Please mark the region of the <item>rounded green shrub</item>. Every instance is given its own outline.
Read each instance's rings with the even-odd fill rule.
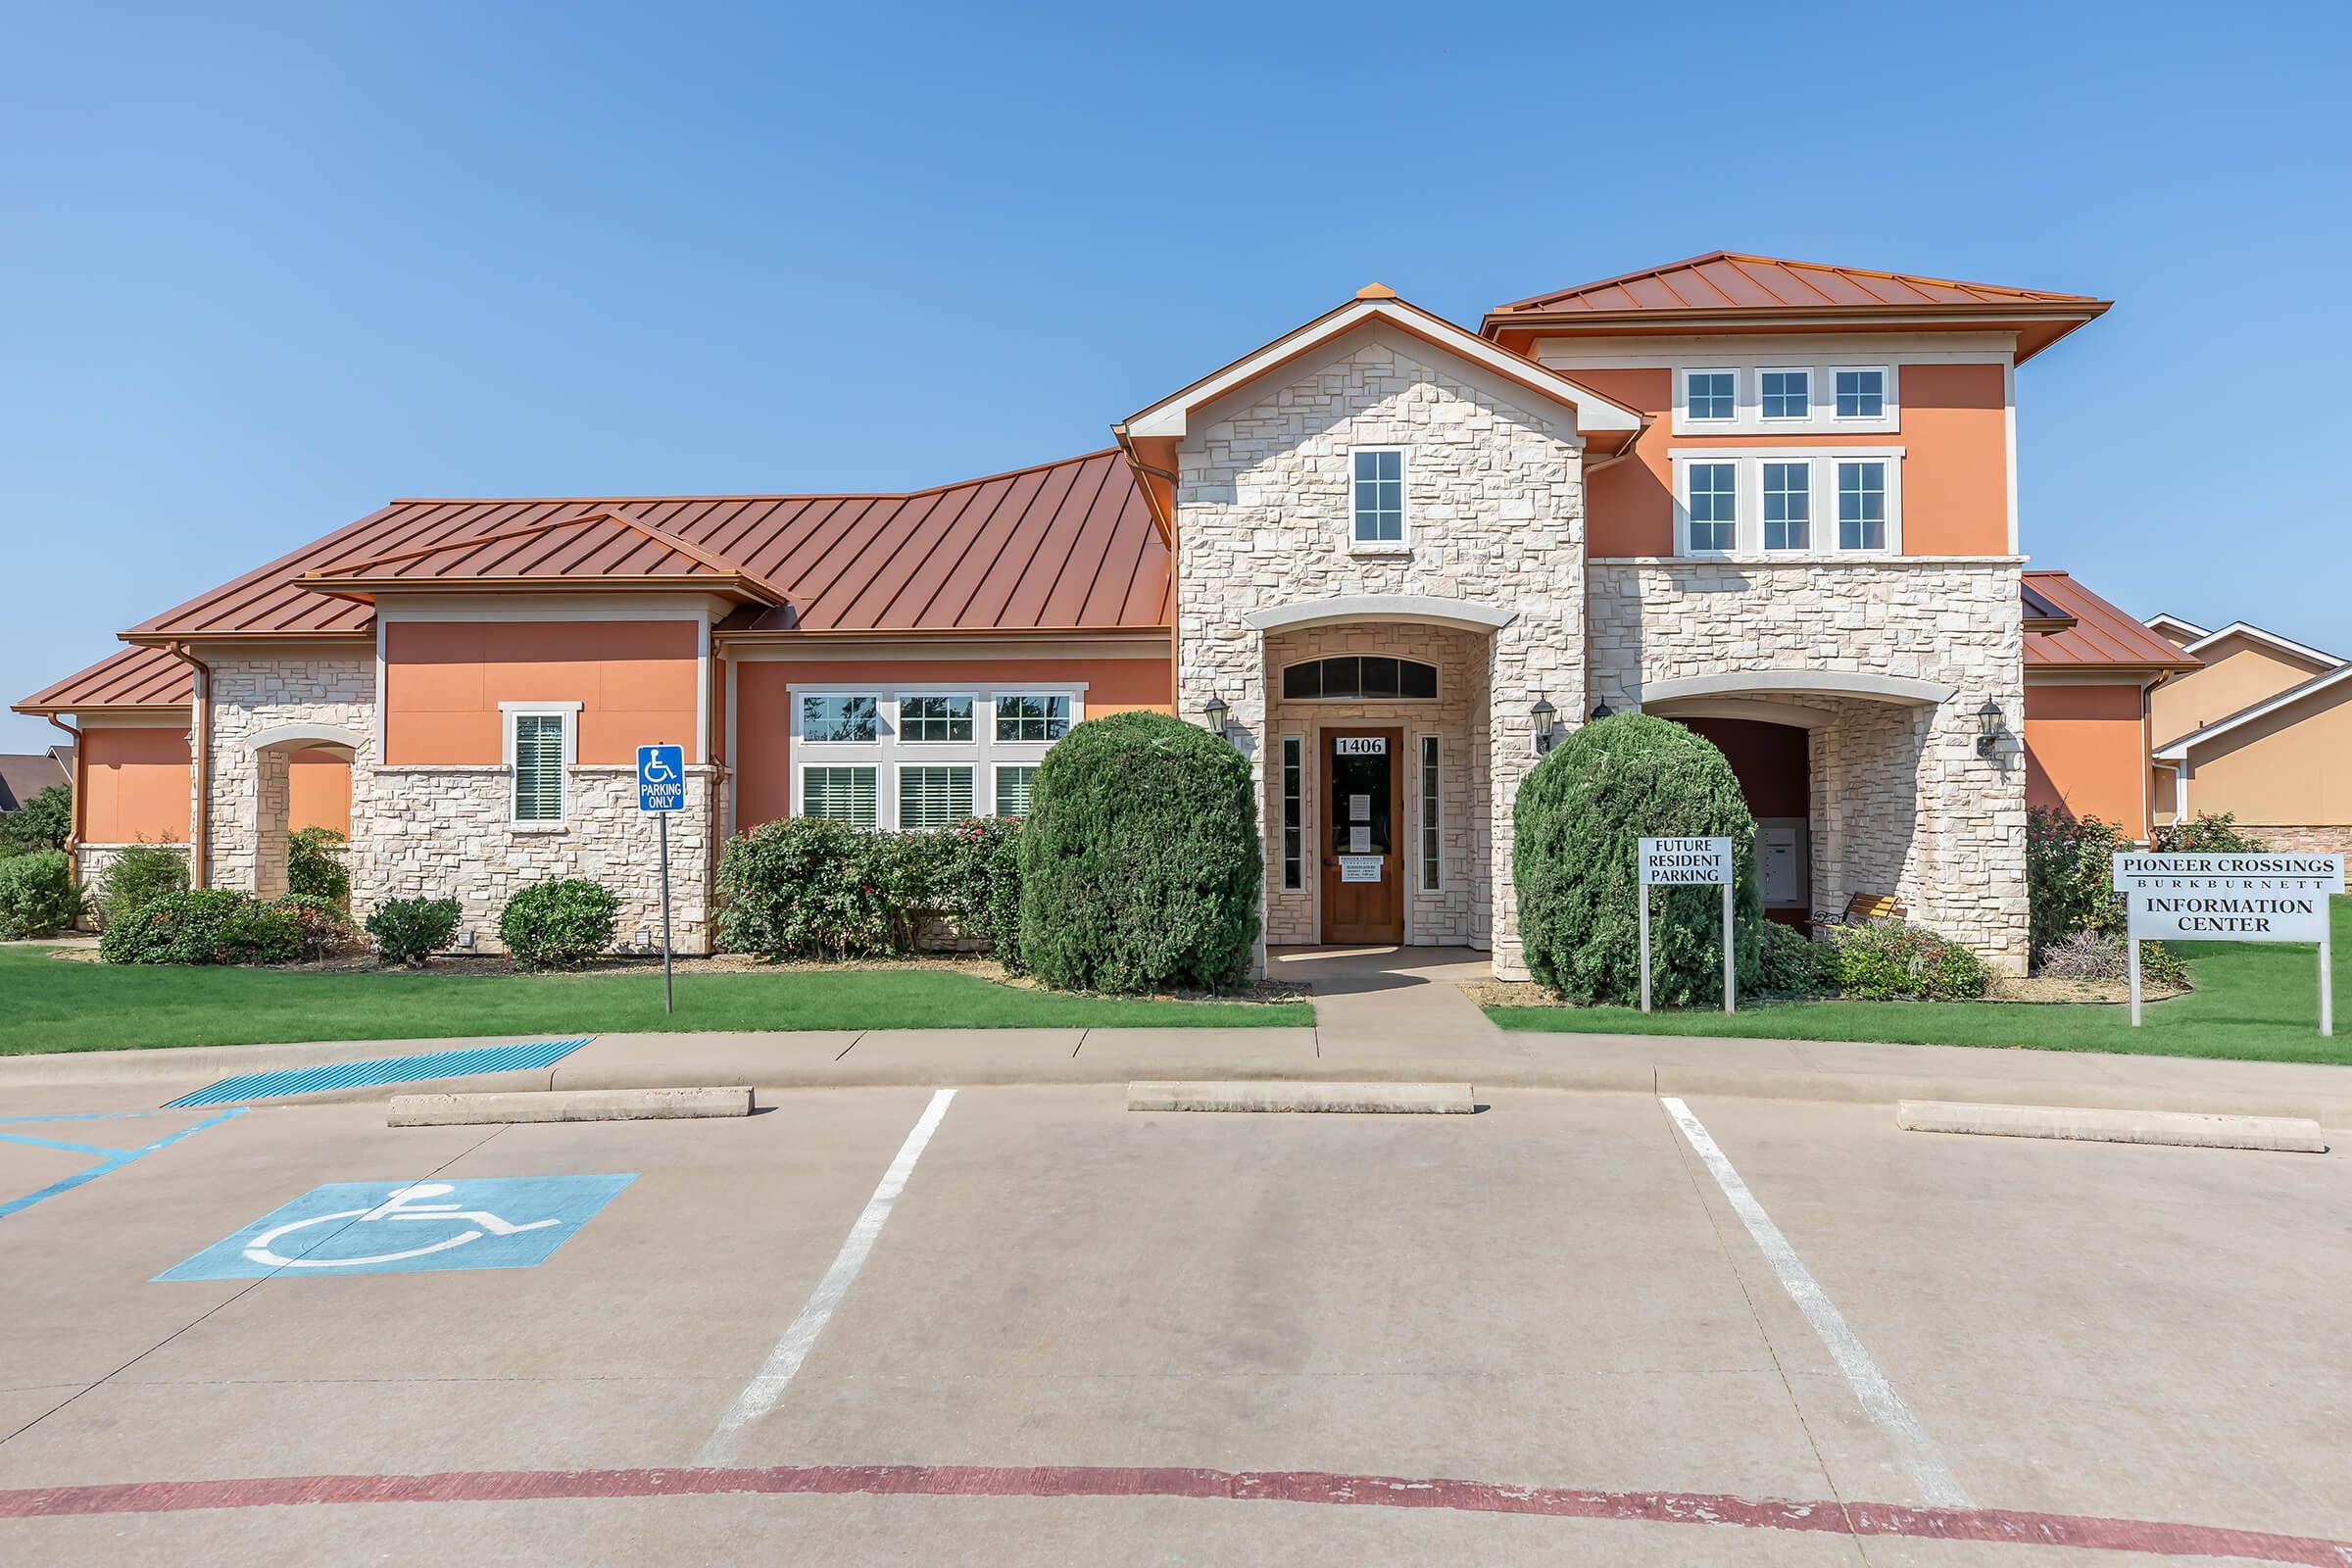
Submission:
[[[1872,921],[1843,931],[1836,942],[1840,990],[1845,997],[1866,1000],[1922,1000],[1952,1001],[1981,999],[1990,987],[1991,974],[1973,951],[1919,925],[1892,919]]]
[[[546,881],[520,890],[508,901],[500,919],[500,935],[515,967],[525,969],[576,966],[604,953],[612,945],[619,908],[617,896],[592,879],[570,878]]]
[[[189,878],[187,858],[173,845],[139,843],[122,848],[100,873],[98,904],[103,917],[110,925],[157,897],[187,891]]]
[[[1756,989],[1765,996],[1785,998],[1835,996],[1839,988],[1838,951],[1833,943],[1815,941],[1794,927],[1767,919],[1760,930],[1761,944]]]
[[[345,835],[331,828],[314,825],[289,834],[287,875],[289,893],[316,898],[348,907],[350,896],[350,875],[344,860],[332,851],[347,842]]]
[[[432,954],[449,946],[463,912],[455,898],[430,899],[415,898],[389,901],[376,906],[367,917],[364,929],[375,942],[379,956],[384,963],[421,968]]]
[[[73,808],[72,789],[60,783],[41,790],[24,802],[17,809],[0,814],[0,843],[18,852],[63,851],[73,831]]]
[[[913,900],[903,883],[911,871],[906,857],[888,853],[880,841],[890,837],[827,818],[797,817],[769,821],[731,839],[722,854],[715,891],[717,938],[723,950],[779,959],[808,956],[837,958],[892,952],[909,919]]]
[[[1179,988],[1226,992],[1246,981],[1258,934],[1262,861],[1249,762],[1225,740],[1170,715],[1130,710],[1078,724],[1045,755],[1019,838],[1019,960],[1043,982],[1067,989],[1129,992]]]
[[[304,939],[301,923],[295,914],[239,891],[228,889],[200,889],[157,897],[108,925],[101,938],[101,959],[113,963],[263,964],[287,962],[301,956]]]
[[[1575,1004],[1635,1004],[1640,998],[1638,838],[1643,837],[1730,837],[1735,851],[1735,969],[1740,990],[1756,984],[1764,921],[1754,866],[1753,822],[1731,765],[1713,744],[1683,726],[1651,715],[1626,712],[1590,722],[1570,734],[1537,764],[1519,790],[1514,806],[1513,867],[1525,962],[1539,981]],[[1665,1004],[1719,1004],[1722,999],[1721,890],[1712,886],[1652,888],[1652,998]]]
[[[74,878],[71,858],[61,850],[41,849],[0,859],[0,941],[53,936],[71,924],[87,907],[87,896],[81,884]]]

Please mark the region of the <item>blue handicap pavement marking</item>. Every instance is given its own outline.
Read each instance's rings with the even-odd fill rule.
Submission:
[[[636,1173],[553,1177],[334,1183],[320,1186],[157,1276],[155,1282],[253,1279],[286,1273],[321,1276],[535,1267],[544,1261],[633,1180]]]
[[[86,1168],[30,1194],[0,1200],[0,1219],[19,1212],[40,1201],[77,1188],[203,1131],[244,1114],[242,1105],[212,1116],[150,1142],[129,1147],[0,1130],[0,1142],[89,1155],[97,1162]],[[149,1119],[167,1113],[160,1111],[0,1117],[0,1128],[48,1123],[53,1131],[67,1131],[66,1123],[104,1123]],[[107,1128],[86,1129],[86,1137],[111,1136]]]

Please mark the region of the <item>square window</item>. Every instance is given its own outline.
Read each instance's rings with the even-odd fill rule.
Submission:
[[[908,742],[968,742],[974,739],[973,701],[969,696],[913,696],[901,699],[900,739]]]
[[[1810,417],[1809,370],[1768,370],[1762,372],[1760,392],[1762,416],[1767,419],[1805,419]]]
[[[1875,551],[1886,549],[1886,463],[1882,461],[1854,461],[1838,463],[1838,549]]]
[[[1402,470],[1404,454],[1398,450],[1359,450],[1352,454],[1353,539],[1358,543],[1402,543],[1404,527]]]
[[[1737,394],[1736,390],[1737,372],[1729,370],[1689,371],[1686,382],[1686,418],[1692,420],[1733,420],[1736,416]]]
[[[879,737],[878,703],[873,695],[806,694],[800,700],[801,728],[800,739],[806,742],[842,743],[872,743]]]
[[[876,766],[811,766],[803,769],[802,815],[839,820],[860,828],[873,828],[877,821]]]
[[[1762,466],[1764,548],[1769,551],[1802,551],[1810,548],[1810,465],[1806,463],[1766,463]]]
[[[1689,549],[1693,552],[1727,553],[1737,549],[1736,465],[1729,463],[1696,463],[1687,467],[1687,508],[1689,515]]]
[[[995,737],[1000,742],[1051,743],[1066,735],[1070,727],[1070,697],[1023,695],[1019,696],[1001,696],[995,699]]]
[[[969,765],[925,765],[899,767],[899,828],[905,832],[940,829],[972,815],[973,790],[973,768]]]
[[[1878,369],[1848,369],[1836,371],[1836,412],[1838,418],[1879,418],[1884,416],[1885,371]]]
[[[564,819],[564,780],[567,715],[560,713],[514,713],[514,784],[513,822],[555,823]]]
[[[1001,765],[996,769],[995,788],[995,814],[1000,817],[1024,816],[1030,809],[1035,781],[1039,768],[1033,764]]]

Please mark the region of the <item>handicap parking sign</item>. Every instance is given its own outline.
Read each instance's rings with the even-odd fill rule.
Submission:
[[[636,1177],[633,1173],[567,1177],[337,1183],[320,1186],[155,1277],[158,1282],[534,1267],[542,1262]]]
[[[675,812],[683,809],[685,787],[682,744],[640,746],[637,750],[637,772],[640,811],[646,813]]]

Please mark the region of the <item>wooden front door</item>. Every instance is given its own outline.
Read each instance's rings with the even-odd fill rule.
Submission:
[[[1393,728],[1358,727],[1325,731],[1322,737],[1324,823],[1321,881],[1322,938],[1327,943],[1401,944],[1403,927],[1401,730]]]

